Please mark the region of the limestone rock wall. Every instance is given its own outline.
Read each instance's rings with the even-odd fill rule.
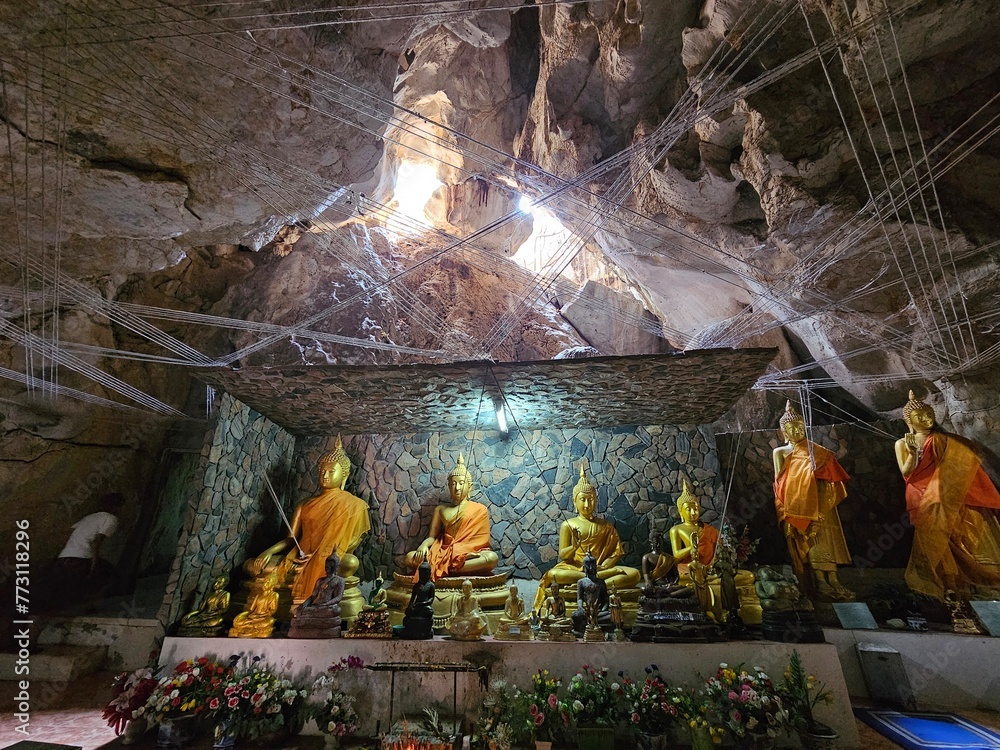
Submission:
[[[366,579],[379,567],[388,575],[402,555],[416,547],[427,534],[433,507],[448,500],[447,477],[462,451],[475,479],[472,498],[490,509],[492,542],[502,565],[513,570],[515,577],[536,579],[557,561],[560,522],[575,515],[571,491],[578,479],[580,459],[586,462],[588,478],[598,487],[598,513],[614,522],[627,552],[623,563],[638,567],[641,555],[645,553],[651,523],[662,529],[675,521],[674,503],[681,490],[682,477],[688,476],[705,509],[705,520],[711,520],[721,508],[722,486],[714,436],[708,427],[642,426],[607,429],[550,430],[515,433],[505,442],[494,432],[418,433],[403,435],[344,436],[345,449],[354,466],[346,489],[366,500],[372,509],[373,532],[358,551]],[[297,443],[294,472],[297,480],[296,503],[317,492],[317,459],[324,452],[333,448],[336,438],[304,439]]]
[[[248,548],[257,548],[257,536],[265,537],[262,547],[281,538],[279,529],[270,529],[270,533],[255,534],[268,519],[277,520],[273,502],[263,477],[268,477],[276,489],[284,487],[294,448],[294,439],[285,430],[228,395],[223,395],[213,428],[207,432],[198,474],[199,485],[186,512],[159,619],[165,623],[172,623],[183,613],[195,595],[204,592],[213,577],[230,572],[245,560]]]

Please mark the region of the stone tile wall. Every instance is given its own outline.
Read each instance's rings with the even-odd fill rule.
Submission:
[[[906,567],[913,535],[906,525],[904,487],[896,462],[893,443],[906,429],[899,423],[878,422],[872,425],[850,425],[814,426],[810,435],[813,441],[833,451],[851,478],[846,484],[848,495],[838,510],[850,551],[857,567]],[[772,451],[783,441],[776,429],[748,433],[716,435],[723,476],[728,480],[735,466],[735,474],[726,515],[738,530],[749,523],[751,536],[761,540],[756,557],[758,563],[786,563],[790,560],[774,507]]]
[[[171,624],[189,607],[195,594],[204,592],[212,579],[222,573],[230,573],[246,559],[248,547],[256,553],[286,534],[278,524],[273,501],[264,481],[265,474],[284,498],[295,444],[294,438],[282,428],[227,394],[223,394],[213,429],[208,430],[197,474],[198,487],[186,512],[178,544],[178,552],[170,572],[163,604],[159,616],[161,622]],[[271,533],[256,533],[266,527]]]
[[[637,567],[647,547],[650,523],[664,528],[676,521],[675,501],[681,490],[681,476],[689,477],[710,521],[721,507],[722,491],[714,436],[709,427],[646,426],[608,429],[561,429],[514,433],[504,442],[495,431],[344,436],[345,449],[354,466],[346,489],[366,500],[372,509],[373,534],[359,548],[363,578],[371,579],[377,567],[389,575],[402,555],[416,547],[427,533],[434,506],[448,500],[447,477],[462,451],[475,479],[472,499],[484,503],[490,510],[493,546],[503,565],[513,569],[516,578],[536,579],[556,562],[560,522],[576,514],[571,501],[581,459],[586,459],[588,477],[598,488],[598,513],[614,521],[627,551],[623,563]],[[296,449],[294,471],[298,484],[296,503],[317,493],[317,460],[322,453],[333,448],[336,437],[299,439]]]

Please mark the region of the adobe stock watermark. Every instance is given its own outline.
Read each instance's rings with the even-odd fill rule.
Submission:
[[[26,519],[19,519],[15,523],[13,610],[16,614],[12,622],[13,640],[15,648],[14,674],[17,679],[17,692],[14,698],[15,731],[25,736],[29,736],[31,715],[30,674],[32,644],[30,599],[31,587],[30,522]]]

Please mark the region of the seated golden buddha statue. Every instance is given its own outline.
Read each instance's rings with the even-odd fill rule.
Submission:
[[[431,565],[431,580],[435,582],[444,577],[468,575],[488,575],[496,566],[499,557],[490,549],[491,541],[488,509],[484,505],[469,499],[473,484],[471,474],[464,463],[464,456],[460,453],[457,465],[448,476],[448,485],[451,505],[438,505],[434,510],[427,538],[412,552],[405,556],[405,566],[414,572],[425,559]]]
[[[258,580],[276,568],[283,559],[290,559],[293,579],[290,588],[292,604],[299,604],[312,594],[316,584],[325,574],[325,561],[335,550],[341,559],[339,574],[345,578],[346,589],[342,603],[342,615],[345,620],[353,620],[364,601],[358,589],[359,580],[355,574],[360,562],[353,553],[370,529],[369,508],[365,501],[343,490],[352,467],[339,435],[334,449],[319,458],[319,474],[320,494],[297,505],[291,523],[291,535],[270,547],[244,565],[245,570]],[[278,586],[286,585],[282,579]]]
[[[230,578],[224,574],[214,579],[211,589],[207,592],[200,606],[196,609],[184,615],[181,621],[178,634],[183,637],[209,637],[218,635],[222,632],[225,619],[230,603],[230,595],[226,588]]]
[[[473,588],[471,580],[465,579],[462,585],[462,594],[456,603],[456,610],[448,625],[448,631],[452,638],[458,640],[481,640],[483,635],[489,635],[488,623],[480,610],[478,598],[473,595]]]
[[[278,580],[279,568],[265,577],[261,591],[253,596],[248,603],[246,609],[234,618],[232,627],[229,631],[229,637],[248,638],[267,638],[272,634],[275,623],[274,616],[278,608],[279,596],[275,590]]]
[[[640,571],[617,563],[625,554],[617,531],[611,522],[595,516],[597,501],[596,488],[588,481],[581,463],[580,477],[573,490],[573,502],[578,515],[563,522],[560,527],[559,550],[559,562],[544,575],[540,582],[533,609],[539,610],[545,600],[545,592],[553,581],[564,587],[571,587],[584,577],[583,562],[585,556],[589,551],[597,561],[597,576],[608,585],[614,584],[619,590],[634,589],[641,577]]]
[[[509,587],[509,595],[505,604],[503,615],[499,618],[499,626],[494,637],[501,640],[532,640],[529,615],[526,611],[523,600],[515,583],[511,583]]]

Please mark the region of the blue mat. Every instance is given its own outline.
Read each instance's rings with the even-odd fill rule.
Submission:
[[[954,714],[939,713],[902,712],[891,710],[855,708],[856,717],[884,736],[908,750],[1000,750],[1000,734]]]

